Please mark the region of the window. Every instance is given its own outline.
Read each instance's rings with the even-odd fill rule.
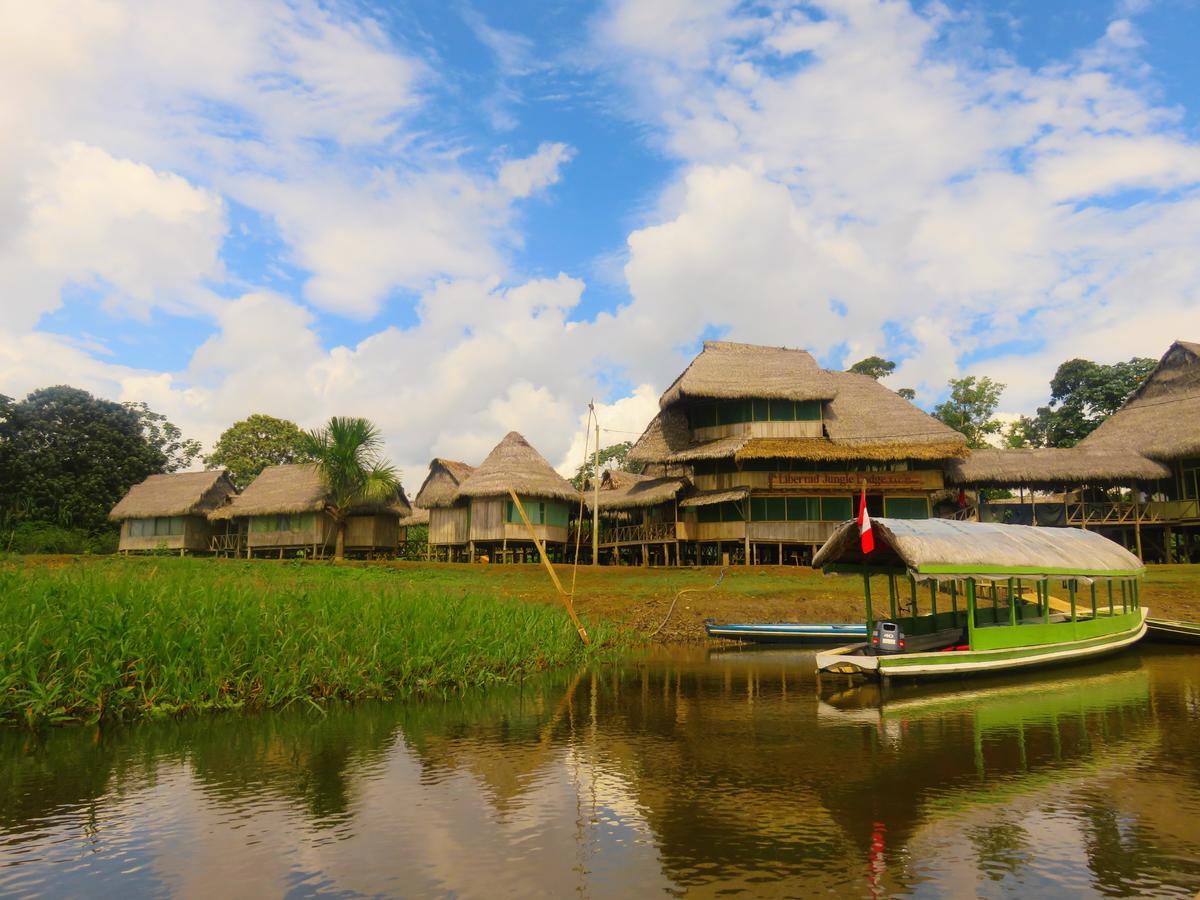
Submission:
[[[770,420],[775,421],[793,421],[795,417],[794,401],[786,400],[773,400],[769,401]]]
[[[540,525],[547,524],[545,520],[545,511],[547,504],[540,501],[528,500],[524,498],[519,498],[531,525]],[[513,502],[510,500],[506,502],[506,521],[511,524],[524,524],[520,514]]]
[[[924,519],[929,518],[928,504],[926,498],[887,497],[884,504],[886,517],[902,519]]]
[[[701,523],[732,522],[739,522],[744,521],[739,504],[732,502],[727,502],[716,504],[709,504],[697,507],[697,520]]]
[[[184,534],[184,517],[178,516],[174,517],[161,517],[129,520],[129,536],[134,537],[157,537],[178,536]]]
[[[728,425],[744,423],[753,420],[753,402],[739,400],[722,402],[717,405],[718,419],[718,425]]]
[[[821,412],[820,401],[798,401],[795,405],[795,416],[796,420],[805,421],[813,421],[821,419]]]
[[[836,497],[821,498],[821,521],[843,521],[854,517],[853,502],[850,498]]]
[[[555,527],[568,527],[569,511],[566,505],[558,503],[550,503],[546,505],[545,514],[546,524]]]
[[[770,417],[769,412],[770,401],[763,399],[755,399],[753,402],[753,417],[754,421],[768,421]]]
[[[689,412],[689,419],[692,429],[698,428],[711,427],[718,425],[717,408],[716,404],[710,403],[694,406]]]
[[[814,521],[820,519],[820,497],[792,497],[787,499],[788,513],[788,519],[792,521]]]

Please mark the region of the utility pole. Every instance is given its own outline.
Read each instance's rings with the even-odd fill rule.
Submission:
[[[600,429],[593,399],[589,406],[595,425],[595,439],[593,489],[594,496],[593,501],[592,546],[592,566],[598,566],[598,555],[599,531],[598,527],[599,517],[598,509],[600,477],[599,464],[599,451]]]

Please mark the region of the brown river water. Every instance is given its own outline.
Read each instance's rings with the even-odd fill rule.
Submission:
[[[625,897],[661,894],[779,896],[1184,896],[1200,892],[1200,652],[1148,646],[1102,662],[1015,678],[913,687],[886,693],[815,678],[811,654],[800,651],[689,651],[640,659],[447,700],[207,717],[112,729],[61,729],[42,735],[0,731],[0,894],[65,896],[536,896]]]

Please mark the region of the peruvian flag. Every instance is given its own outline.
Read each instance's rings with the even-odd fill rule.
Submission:
[[[875,546],[871,520],[867,508],[867,501],[864,483],[862,490],[859,511],[857,519],[860,532],[861,548],[864,555],[872,552]]]

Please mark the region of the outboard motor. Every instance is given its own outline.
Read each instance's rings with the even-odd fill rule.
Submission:
[[[906,645],[904,634],[898,623],[888,620],[880,620],[875,623],[874,630],[871,636],[871,648],[876,655],[890,655],[903,653]]]

